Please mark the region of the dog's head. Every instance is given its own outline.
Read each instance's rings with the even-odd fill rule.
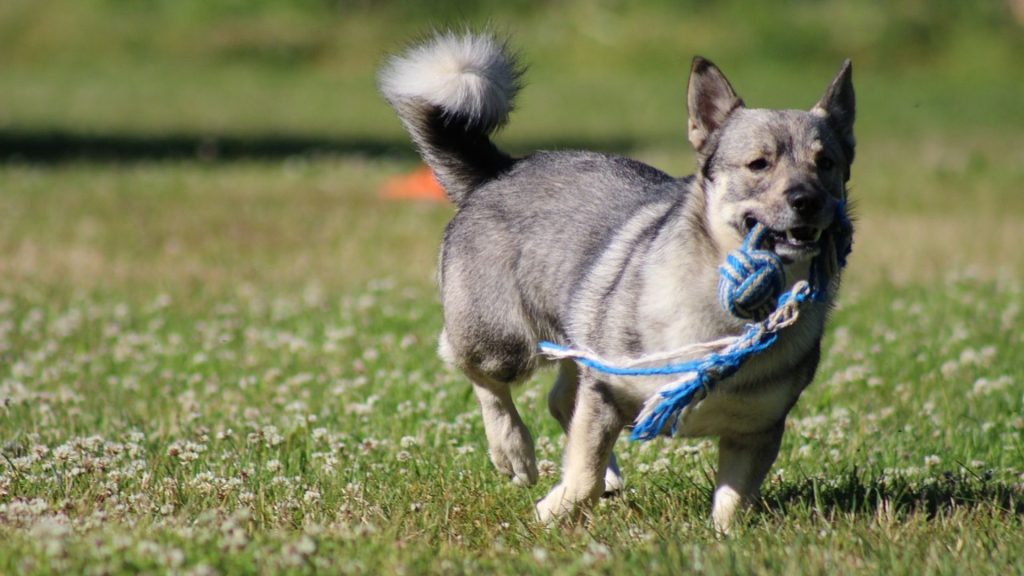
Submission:
[[[818,253],[818,239],[835,217],[837,202],[844,200],[855,146],[853,131],[855,105],[851,63],[846,61],[820,101],[808,111],[747,109],[719,68],[699,56],[693,63],[688,87],[689,139],[696,150],[700,167],[699,174],[706,197],[709,232],[720,247],[728,251],[739,245],[753,225],[759,222],[770,229],[772,248],[787,262],[805,261]]]

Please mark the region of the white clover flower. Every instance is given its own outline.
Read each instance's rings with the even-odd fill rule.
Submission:
[[[160,564],[168,568],[178,568],[184,563],[185,555],[182,550],[175,548],[169,548],[164,550],[157,557]]]
[[[297,543],[297,550],[301,553],[305,555],[309,555],[315,552],[316,548],[316,544],[314,540],[308,536],[303,535]]]
[[[241,551],[249,544],[249,536],[243,528],[237,524],[229,521],[223,524],[220,529],[221,533],[220,546],[222,550]]]
[[[972,348],[966,348],[961,353],[959,357],[959,363],[966,365],[976,365],[981,363],[982,356],[979,352]]]
[[[321,469],[323,472],[328,474],[334,472],[338,463],[338,459],[332,454],[327,453],[323,457],[323,461],[321,465]]]
[[[541,477],[552,477],[558,472],[558,468],[556,464],[550,460],[544,459],[537,462],[538,471]]]
[[[959,369],[960,365],[958,362],[950,360],[943,363],[940,368],[940,372],[944,378],[949,379],[953,377]]]
[[[175,458],[184,463],[190,463],[199,459],[199,455],[206,451],[206,446],[201,444],[190,441],[175,441],[167,448],[167,455]]]
[[[53,457],[54,461],[60,464],[66,464],[75,459],[76,454],[73,449],[65,444],[63,444],[53,449]]]
[[[600,562],[608,561],[611,557],[611,551],[608,546],[596,541],[590,541],[586,550],[581,558],[581,562],[585,565],[591,565]]]
[[[267,446],[268,447],[275,447],[283,443],[284,439],[280,434],[275,426],[271,425],[268,425],[263,427],[260,431]]]
[[[992,380],[983,377],[978,379],[973,383],[972,390],[972,395],[985,395],[1004,390],[1008,388],[1013,382],[1012,378],[1007,375],[1004,375]]]
[[[684,443],[677,447],[674,451],[676,455],[683,456],[694,456],[705,450],[710,445],[702,441],[695,444]]]

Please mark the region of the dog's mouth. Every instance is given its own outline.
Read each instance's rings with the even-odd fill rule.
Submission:
[[[773,251],[781,257],[784,263],[789,264],[816,256],[820,250],[819,242],[824,229],[808,226],[798,226],[783,230],[777,230],[767,225],[768,233],[764,242],[764,249]],[[744,221],[745,234],[749,232],[758,222],[753,216],[747,216]]]

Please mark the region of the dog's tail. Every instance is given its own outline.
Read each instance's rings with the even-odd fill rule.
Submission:
[[[514,160],[495,146],[488,136],[507,121],[516,94],[520,87],[521,68],[505,43],[488,34],[454,33],[445,31],[389,60],[380,72],[379,84],[382,94],[396,111],[419,151],[445,189],[450,199],[458,206],[462,205],[474,188],[510,169]]]

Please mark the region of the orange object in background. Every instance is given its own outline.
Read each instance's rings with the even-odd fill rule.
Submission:
[[[424,165],[408,174],[391,178],[382,185],[380,194],[383,198],[399,200],[423,200],[441,202],[446,202],[447,198],[444,189],[437,180],[430,168]]]

